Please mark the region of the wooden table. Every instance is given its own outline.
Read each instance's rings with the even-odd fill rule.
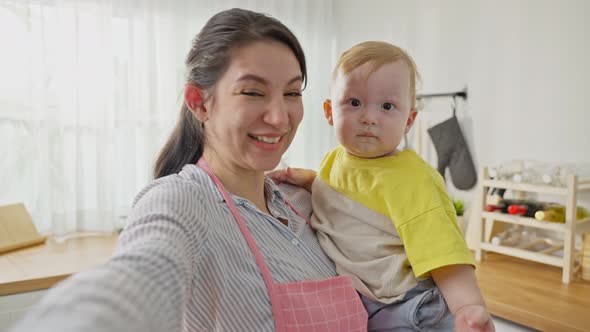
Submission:
[[[85,269],[104,263],[113,253],[117,239],[117,234],[98,234],[76,234],[65,237],[60,241],[50,237],[45,244],[11,252],[0,255],[0,296],[50,288],[55,284],[73,274]]]
[[[590,331],[590,282],[584,281],[578,278],[568,285],[562,284],[560,268],[493,253],[486,253],[483,261],[478,264],[476,274],[490,312],[494,315],[536,329],[544,331]]]

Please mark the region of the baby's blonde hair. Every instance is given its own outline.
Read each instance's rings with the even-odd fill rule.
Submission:
[[[401,48],[386,42],[376,41],[366,41],[358,44],[343,52],[338,61],[334,69],[332,77],[332,81],[336,81],[340,69],[344,75],[349,73],[368,62],[372,64],[370,75],[384,65],[399,60],[403,61],[408,67],[410,75],[410,82],[411,106],[413,110],[416,106],[416,88],[417,82],[421,79],[414,60]]]

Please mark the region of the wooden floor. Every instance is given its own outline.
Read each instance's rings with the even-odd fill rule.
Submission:
[[[491,253],[486,253],[483,261],[479,263],[476,272],[480,287],[483,293],[490,312],[494,315],[536,329],[544,331],[590,331],[590,282],[584,281],[578,278],[570,284],[566,285],[561,283],[561,269],[554,267],[507,256]]]

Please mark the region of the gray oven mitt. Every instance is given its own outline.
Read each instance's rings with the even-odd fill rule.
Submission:
[[[453,185],[458,189],[463,190],[468,190],[475,186],[477,179],[477,173],[470,153],[459,125],[457,118],[454,116],[449,119],[442,122],[428,129],[428,132],[436,149],[438,160],[438,171],[444,177],[446,168],[449,167],[451,177]]]

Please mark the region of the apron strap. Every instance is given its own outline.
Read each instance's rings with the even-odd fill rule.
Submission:
[[[311,222],[309,218],[304,215],[287,200],[285,198],[284,202],[300,217],[305,220],[307,224],[311,226]]]
[[[211,169],[205,160],[201,157],[198,162],[198,166],[204,170],[211,178],[224,198],[230,210],[236,221],[241,232],[249,247],[262,274],[263,279],[267,289],[270,301],[276,331],[283,331],[283,321],[280,309],[278,296],[276,292],[271,274],[257,245],[240,213],[238,211],[232,199],[227,191]]]

